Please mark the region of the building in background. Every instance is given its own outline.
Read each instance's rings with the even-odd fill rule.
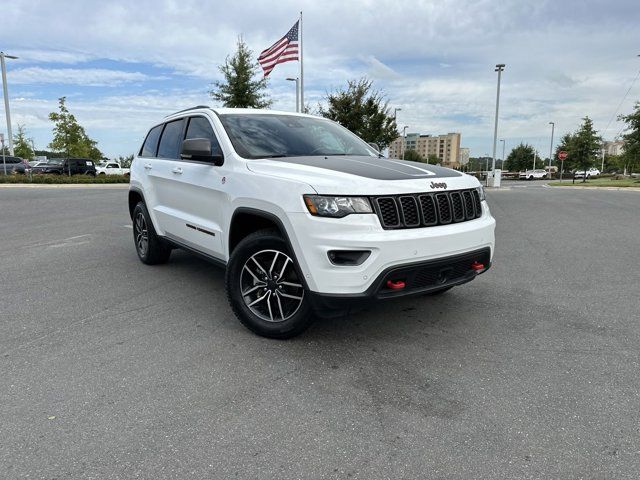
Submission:
[[[470,149],[465,147],[461,147],[460,150],[459,162],[461,167],[465,167],[469,162],[470,154]]]
[[[613,141],[604,141],[604,149],[606,155],[621,155],[624,151],[624,140],[615,140]]]
[[[423,135],[416,133],[409,133],[406,137],[406,150],[412,149],[419,153],[425,160],[432,158],[438,158],[437,163],[450,168],[458,168],[461,166],[460,159],[461,147],[460,149],[461,134],[456,132],[443,135]],[[389,146],[389,158],[402,158],[402,154],[405,143],[405,139],[401,136],[393,141]]]

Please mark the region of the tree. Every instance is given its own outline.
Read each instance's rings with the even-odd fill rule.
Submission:
[[[439,157],[435,154],[431,153],[433,154],[428,154],[427,159],[427,163],[432,164],[436,164],[440,162]]]
[[[30,144],[32,141],[32,139],[26,137],[26,131],[23,125],[17,124],[17,133],[13,136],[14,149],[15,155],[21,158],[26,159],[30,159],[34,157],[34,152]]]
[[[511,151],[504,163],[506,168],[511,171],[523,171],[538,168],[544,168],[544,163],[534,150],[533,146],[527,144],[521,143]],[[535,167],[534,164],[534,152],[535,154]]]
[[[407,160],[419,162],[423,162],[426,160],[414,149],[406,149],[404,153],[404,159]]]
[[[259,65],[252,52],[239,36],[237,43],[237,52],[231,57],[227,56],[224,64],[219,67],[220,72],[224,75],[224,80],[214,82],[214,87],[209,93],[213,99],[222,103],[224,107],[237,108],[268,108],[272,102],[264,91],[267,87],[268,79],[264,77],[260,79],[255,79],[256,71]]]
[[[562,136],[560,141],[556,148],[554,158],[558,159],[559,152],[564,151],[568,154],[571,149],[571,144],[573,140],[573,134],[568,133]],[[561,167],[565,170],[571,170],[575,169],[574,160],[570,154],[564,161],[559,161],[559,167]]]
[[[640,102],[636,102],[633,112],[626,116],[622,115],[618,118],[626,123],[626,133],[621,137],[625,140],[624,153],[621,155],[625,173],[640,170]]]
[[[590,118],[587,116],[583,118],[583,123],[571,137],[568,146],[568,155],[572,160],[574,167],[586,172],[594,163],[600,151],[602,141],[593,128],[593,124]],[[586,173],[583,177],[583,182],[586,182]]]
[[[53,112],[49,114],[49,119],[54,122],[53,132],[54,136],[48,147],[54,151],[69,157],[78,157],[99,160],[102,158],[102,154],[97,147],[97,142],[88,137],[83,127],[79,125],[74,115],[70,113],[65,104],[67,98],[62,96],[59,100],[59,112]]]
[[[134,154],[129,154],[131,155],[125,156],[127,157],[119,156],[117,161],[119,162],[122,168],[130,168],[131,165],[134,158]]]
[[[387,147],[392,141],[398,137],[396,122],[388,106],[388,102],[384,100],[384,95],[379,91],[372,90],[372,81],[363,78],[357,81],[350,79],[346,90],[339,90],[326,96],[327,104],[326,111],[321,105],[318,112],[323,116],[337,122],[366,141],[375,143],[380,151]]]

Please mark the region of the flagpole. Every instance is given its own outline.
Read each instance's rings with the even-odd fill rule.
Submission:
[[[303,46],[302,15],[302,11],[300,11],[299,28],[299,36],[300,40],[299,44],[300,48],[300,62],[299,60],[300,72],[299,76],[300,78],[300,111],[304,113],[305,109],[304,98],[304,79],[303,56]]]

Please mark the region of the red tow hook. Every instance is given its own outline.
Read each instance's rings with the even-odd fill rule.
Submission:
[[[386,283],[387,288],[395,290],[397,290],[405,288],[405,282],[401,280],[394,281],[389,279]]]
[[[479,271],[485,269],[484,264],[477,262],[479,261],[474,261],[471,265],[471,269],[476,270],[474,271]]]

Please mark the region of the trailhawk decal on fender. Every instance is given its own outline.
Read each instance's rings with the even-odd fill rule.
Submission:
[[[409,161],[360,156],[304,156],[302,157],[288,157],[268,159],[273,161],[313,167],[379,180],[405,180],[425,178],[445,178],[458,177],[462,174],[454,170],[438,166]],[[251,160],[247,165],[251,166]]]

